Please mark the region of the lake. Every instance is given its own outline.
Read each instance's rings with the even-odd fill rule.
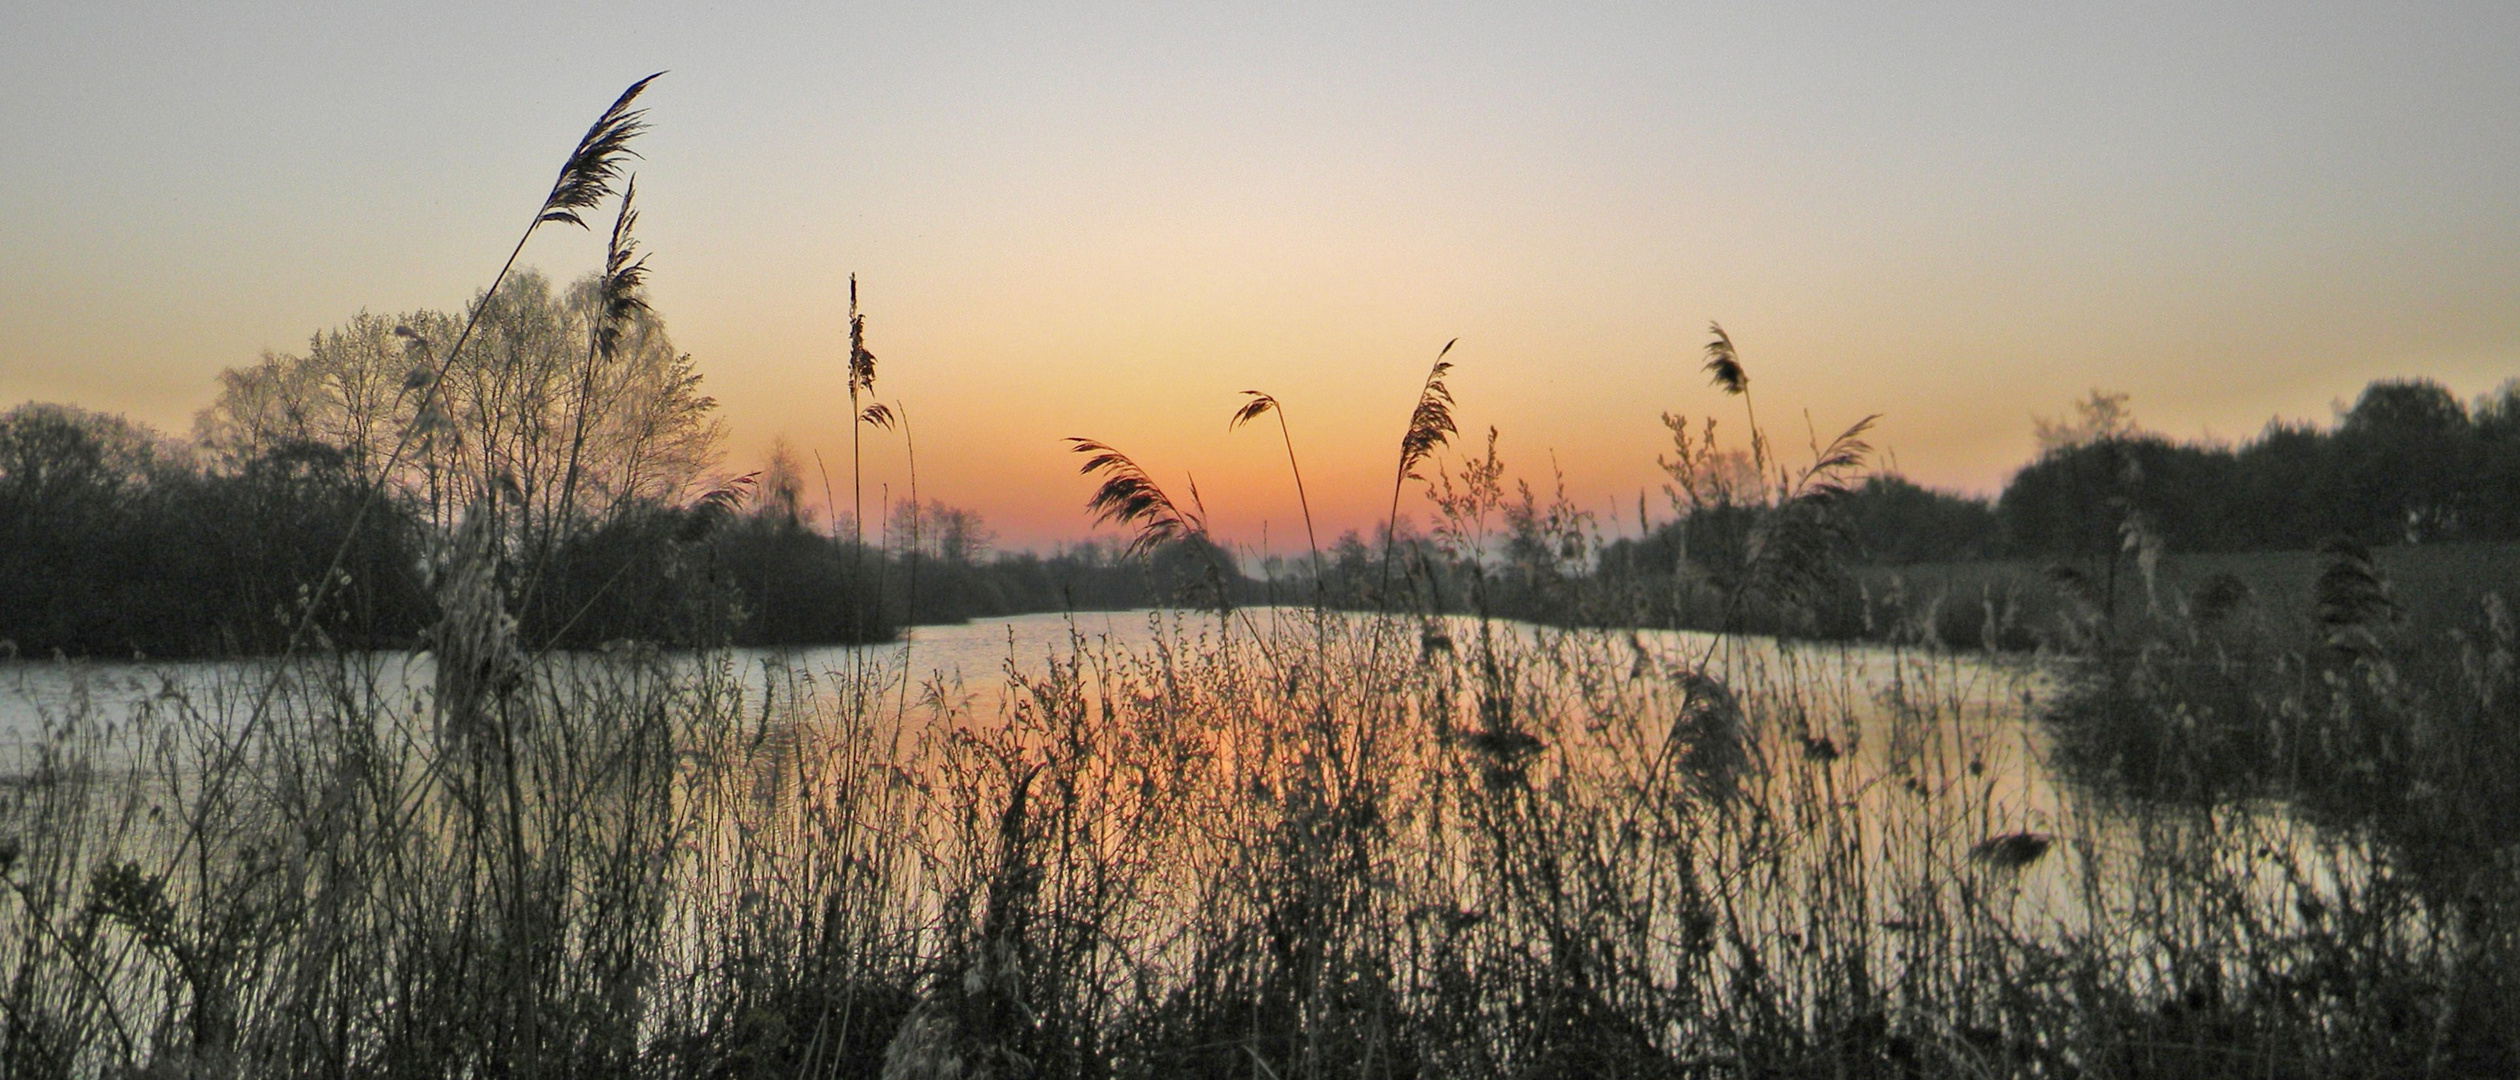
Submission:
[[[2287,965],[2321,914],[2392,896],[2360,848],[2266,803],[2163,813],[2090,796],[2054,775],[2039,711],[2055,680],[2028,658],[1649,631],[1566,631],[1524,624],[1250,608],[1232,614],[1147,611],[1017,617],[914,630],[905,642],[850,648],[571,654],[513,688],[511,728],[448,731],[427,654],[384,654],[297,663],[232,787],[205,794],[198,767],[254,714],[275,663],[15,663],[0,668],[0,729],[10,741],[0,812],[28,927],[0,959],[36,957],[55,984],[140,1015],[189,1001],[148,945],[158,904],[244,921],[232,947],[322,968],[321,976],[225,984],[283,1015],[300,992],[391,1022],[404,979],[493,956],[549,966],[559,995],[615,1002],[566,972],[640,971],[651,1015],[698,1017],[760,970],[875,994],[876,1051],[921,995],[989,979],[972,935],[1024,941],[1044,1009],[1091,1031],[1166,1022],[1179,995],[1221,994],[1218,1017],[1246,1017],[1253,1001],[1406,1011],[1423,1030],[1595,986],[1659,1048],[1760,1045],[1734,1018],[1764,1012],[1791,1033],[1894,999],[1911,1019],[2000,1007],[2023,1023],[2080,1009],[2138,1018],[2184,987],[2199,948],[2235,964]],[[52,943],[80,941],[83,897],[103,895],[121,920],[108,979]],[[2442,962],[2385,925],[2391,963]],[[1355,990],[1290,989],[1287,972],[1335,973]],[[2434,932],[2430,914],[2410,910],[2391,925]],[[931,976],[972,964],[958,985]]]

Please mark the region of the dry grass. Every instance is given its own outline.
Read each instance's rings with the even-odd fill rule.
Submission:
[[[1079,640],[1047,668],[1010,672],[1002,705],[973,713],[960,687],[905,691],[899,670],[737,672],[726,660],[633,651],[545,662],[520,676],[500,724],[457,738],[442,682],[347,660],[304,666],[250,746],[222,747],[250,688],[161,699],[128,726],[67,714],[15,769],[0,813],[12,851],[3,916],[10,1075],[88,1075],[132,1065],[205,1074],[872,1075],[2371,1075],[2439,1068],[2509,1048],[2467,1035],[2496,999],[2513,870],[2508,847],[2484,854],[2462,898],[2443,897],[2383,833],[2325,827],[2263,804],[2082,801],[2050,787],[2019,710],[2030,676],[1940,655],[1727,644],[1709,667],[1681,640],[1283,610],[1167,620],[1142,648]],[[194,781],[206,751],[248,760],[251,779],[211,797]]]
[[[1374,615],[1242,609],[1155,617],[1143,645],[1077,639],[1042,666],[1011,657],[998,695],[916,678],[861,651],[836,670],[748,669],[725,651],[550,654],[519,640],[511,591],[526,538],[504,527],[497,474],[473,462],[470,510],[440,546],[430,653],[409,658],[300,649],[205,686],[168,685],[124,714],[74,696],[0,775],[0,1076],[883,1077],[2247,1077],[2509,1075],[2520,1070],[2520,855],[2514,630],[2498,607],[2453,640],[2398,621],[2385,556],[2328,554],[2316,642],[2273,634],[2241,578],[2161,598],[2160,562],[2145,562],[2148,618],[2123,625],[2064,588],[2055,667],[2018,665],[1936,649],[1932,605],[1886,650],[1533,626],[1394,609],[1388,557]],[[1795,475],[1772,463],[1754,419],[1740,574],[1720,583],[1726,632],[1748,602],[1811,615],[1834,575],[1826,509],[1865,455],[1859,422]],[[1487,456],[1438,473],[1439,539],[1481,571],[1497,516],[1555,564],[1584,561],[1582,514],[1506,500],[1492,432]],[[1204,524],[1119,451],[1079,438],[1102,518],[1138,528],[1135,551],[1204,536]],[[535,219],[579,224],[620,175],[642,79],[587,134]],[[1440,353],[1402,437],[1393,500],[1456,432]],[[2161,785],[2194,760],[2235,760],[2237,788]],[[874,378],[852,292],[851,422]],[[1719,327],[1707,369],[1746,401],[1747,375]],[[750,484],[742,477],[702,497],[695,531],[729,514]],[[634,277],[624,197],[607,280]],[[428,394],[463,343],[411,381]],[[2030,717],[2053,701],[2053,745]]]

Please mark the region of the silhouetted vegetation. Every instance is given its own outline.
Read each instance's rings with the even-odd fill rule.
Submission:
[[[549,582],[522,616],[569,648],[622,638],[697,644],[646,612],[713,611],[738,644],[840,643],[888,638],[902,625],[1045,611],[1121,609],[1159,603],[1284,600],[1366,611],[1394,602],[1394,566],[1419,561],[1417,603],[1566,624],[1665,626],[1875,639],[1926,603],[1949,644],[2034,645],[2029,625],[2061,604],[2051,566],[2097,576],[2110,596],[2132,581],[2133,559],[2310,550],[2334,535],[2377,546],[2520,542],[2520,388],[2508,387],[2468,409],[2430,382],[2375,382],[2333,428],[2278,424],[2240,446],[2185,444],[2135,432],[2121,409],[2062,436],[1990,502],[1921,487],[1894,475],[1870,475],[1827,498],[1820,537],[1850,571],[1788,612],[1761,598],[1732,599],[1771,493],[1751,450],[1717,450],[1714,425],[1674,428],[1672,516],[1639,536],[1601,539],[1594,516],[1526,490],[1494,501],[1496,574],[1406,532],[1399,547],[1347,534],[1313,560],[1256,579],[1206,539],[1196,511],[1146,503],[1179,528],[1140,534],[1129,549],[990,554],[978,515],[934,502],[890,523],[878,542],[815,532],[800,515],[801,488],[765,501],[696,560],[674,553],[684,498],[718,439],[695,373],[641,308],[648,368],[624,373],[618,399],[654,402],[634,424],[607,421],[578,436],[581,527],[548,523],[566,478],[552,445],[513,447],[525,525],[553,537]],[[424,311],[389,320],[368,316],[314,337],[307,352],[231,373],[190,443],[68,406],[25,405],[6,415],[0,522],[17,536],[0,635],[31,655],[235,656],[278,651],[294,612],[343,545],[394,422],[426,426],[432,417],[392,401],[390,367],[406,350],[389,328],[451,324]],[[329,616],[324,631],[358,647],[411,646],[425,623],[423,537],[451,523],[446,464],[423,456],[391,477],[340,570],[354,600]],[[519,300],[484,304],[484,345],[514,358],[567,341],[595,286],[583,283],[565,304],[530,272],[516,277]],[[556,439],[567,423],[482,425],[483,441]],[[534,400],[566,389],[519,395],[481,376],[470,394]],[[1195,536],[1199,543],[1151,562],[1137,558]],[[867,407],[859,423],[892,424],[892,411]],[[1261,394],[1244,411],[1256,418],[1279,406]],[[2493,582],[2520,572],[2487,558]],[[603,455],[627,464],[614,480]]]
[[[2235,446],[2178,443],[2158,436],[2122,434],[2052,449],[2013,478],[1998,504],[2010,550],[2025,556],[2082,556],[2119,546],[2118,524],[2125,510],[2133,509],[2169,552],[2308,550],[2339,534],[2369,545],[2520,540],[2520,401],[2520,384],[2507,385],[2469,410],[2436,383],[2389,380],[2372,383],[2332,429],[2275,423],[2254,440]]]
[[[344,648],[403,644],[424,617],[425,603],[415,573],[422,541],[409,516],[389,516],[353,533],[351,526],[363,488],[336,448],[312,443],[281,443],[217,470],[198,467],[190,449],[122,419],[61,406],[25,405],[0,414],[0,635],[23,655],[182,656],[276,652],[339,548],[345,586],[318,626]]]
[[[2419,385],[2377,385],[2334,432],[2281,430],[2230,453],[2142,438],[2102,394],[1992,508],[1866,474],[1868,417],[1794,462],[1774,454],[1750,409],[1750,365],[1718,327],[1702,368],[1750,420],[1744,448],[1723,449],[1712,421],[1667,416],[1673,521],[1610,543],[1559,486],[1511,480],[1496,434],[1461,449],[1441,352],[1399,437],[1393,507],[1375,544],[1351,532],[1285,576],[1253,583],[1207,534],[1205,509],[1108,444],[1078,438],[1096,511],[1128,540],[993,558],[978,515],[912,497],[877,530],[808,518],[793,461],[713,477],[711,404],[643,301],[626,164],[641,79],[586,132],[525,233],[615,204],[604,271],[562,294],[508,264],[465,314],[364,318],[230,377],[192,445],[58,405],[0,413],[0,610],[27,649],[274,655],[117,692],[95,665],[10,665],[69,679],[0,762],[0,1076],[773,1077],[2028,1077],[2511,1076],[2520,1058],[2520,629],[2466,559],[2498,536],[2512,394],[2469,414]],[[1142,603],[1169,603],[1137,646],[1079,635],[1042,667],[1011,656],[994,696],[863,648],[813,671],[727,643],[883,639],[903,618]],[[2184,484],[2293,504],[2250,527],[2357,511],[2314,556],[2215,555],[2236,525]],[[853,429],[907,422],[872,396],[875,364],[853,296],[848,357]],[[1990,649],[2030,634],[2035,659],[1951,650],[1954,610]],[[1232,420],[1277,416],[1291,472],[1297,444],[1278,399],[1253,391]],[[2002,552],[2032,561],[1925,564],[1918,555]],[[1411,478],[1428,496],[1423,531],[1398,513]],[[1852,632],[1887,648],[1810,647],[1793,639]],[[2043,608],[2004,574],[2037,565]],[[1910,573],[1985,573],[1911,592]]]
[[[120,419],[61,406],[27,405],[0,417],[0,637],[23,655],[184,658],[268,655],[279,652],[337,548],[345,550],[336,597],[316,625],[328,643],[345,648],[410,648],[422,645],[433,614],[428,597],[432,526],[426,505],[406,491],[385,497],[352,532],[366,488],[341,446],[288,442],[240,459],[221,457]],[[937,504],[928,511],[937,524],[918,545],[859,550],[849,538],[825,534],[773,499],[712,518],[697,507],[633,499],[558,538],[519,623],[530,638],[574,649],[625,639],[675,645],[823,644],[888,639],[900,625],[1042,611],[1125,609],[1215,596],[1214,567],[1232,567],[1231,556],[1212,546],[1169,546],[1141,560],[1108,545],[1085,543],[1046,554],[986,551],[977,514]],[[1264,599],[1266,586],[1233,573],[1226,597],[1237,604]]]
[[[1826,516],[1814,532],[1848,568],[1828,589],[1807,589],[1789,605],[1733,597],[1757,550],[1784,535],[1770,533],[1782,487],[1763,440],[1737,450],[1718,447],[1716,425],[1667,416],[1675,450],[1663,459],[1674,515],[1640,535],[1601,541],[1589,562],[1553,556],[1599,530],[1590,514],[1524,489],[1503,508],[1496,545],[1506,580],[1482,585],[1494,613],[1564,624],[1660,626],[1878,640],[1926,613],[1946,644],[2030,648],[2063,604],[2066,579],[2088,579],[2109,609],[2139,588],[2140,578],[2211,556],[2310,552],[2338,535],[2375,547],[2458,546],[2468,587],[2520,587],[2520,523],[2520,384],[2508,385],[2469,409],[2434,383],[2374,382],[2332,428],[2280,423],[2240,446],[2181,443],[2135,430],[2119,396],[2094,395],[2077,423],[2049,425],[2048,448],[1992,501],[1935,491],[1892,475],[1872,475],[1808,507]],[[1346,607],[1372,607],[1361,564],[1333,559],[1324,593]],[[1468,584],[1476,568],[1439,559],[1431,577],[1447,610],[1476,610]]]

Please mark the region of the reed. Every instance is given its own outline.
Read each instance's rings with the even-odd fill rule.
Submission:
[[[1256,420],[1261,416],[1273,414],[1277,417],[1291,472],[1293,476],[1306,529],[1307,539],[1317,593],[1322,574],[1319,545],[1309,504],[1283,408],[1273,396],[1257,390],[1245,390],[1244,394],[1247,400],[1234,414],[1229,423],[1229,431]]]
[[[596,120],[566,158],[548,193],[446,352],[424,373],[417,367],[405,381],[405,389],[421,393],[420,417],[431,416],[430,403],[534,233],[544,224],[562,223],[587,228],[580,212],[594,209],[612,195],[612,184],[623,177],[626,159],[636,156],[629,143],[647,129],[643,111],[632,104],[663,71],[632,82]],[[393,473],[413,444],[434,430],[430,424],[417,420],[403,429],[350,522],[346,535],[304,607],[281,654],[285,658],[297,654],[340,576],[342,562],[361,526],[384,490],[385,479]],[[613,251],[623,253],[631,216],[625,203],[613,235]],[[406,327],[396,327],[397,336],[425,349],[427,339]],[[620,269],[630,275],[627,286],[634,294],[640,270],[634,263]],[[487,495],[490,481],[486,467],[477,482],[480,493]]]
[[[1069,637],[1048,659],[1011,654],[994,684],[915,674],[906,654],[860,652],[820,670],[788,655],[621,644],[569,654],[522,639],[498,479],[481,456],[430,572],[437,617],[425,656],[307,649],[206,679],[173,672],[133,688],[87,667],[0,771],[0,1075],[29,1076],[1401,1078],[1418,1076],[2105,1077],[2490,1076],[2520,1069],[2520,632],[2500,599],[2480,598],[2454,628],[2410,621],[2383,558],[2340,543],[2300,583],[2314,602],[2288,615],[2259,586],[2211,577],[2140,612],[2065,610],[2045,656],[2017,661],[1938,647],[1923,629],[1878,650],[1765,638],[1547,626],[1386,605],[1402,486],[1431,472],[1438,538],[1485,574],[1493,519],[1553,560],[1595,558],[1582,515],[1508,490],[1496,439],[1446,462],[1455,427],[1445,348],[1425,378],[1401,445],[1376,610],[1148,615],[1135,639]],[[1869,456],[1867,417],[1786,470],[1751,420],[1754,468],[1745,547],[1726,603],[1807,606],[1843,582],[1832,510]],[[1098,522],[1130,528],[1129,556],[1207,539],[1206,515],[1109,444],[1074,437]],[[637,124],[640,83],[591,131],[535,221],[573,222],[602,199]],[[697,496],[661,558],[698,561],[760,483],[740,475]],[[606,307],[637,298],[627,189],[607,258]],[[874,375],[852,307],[852,427],[907,418],[861,401]],[[1719,327],[1708,370],[1747,400],[1748,375]],[[1232,426],[1275,412],[1295,472],[1282,407],[1253,392]]]
[[[1292,611],[1267,625],[1158,621],[1141,647],[1074,639],[1049,668],[1013,665],[1001,699],[879,668],[821,671],[634,650],[478,669],[486,688],[464,727],[383,658],[301,662],[247,756],[256,782],[214,797],[185,781],[253,703],[251,680],[165,695],[107,729],[104,693],[61,715],[0,791],[10,1075],[85,1075],[126,1064],[200,1073],[803,1075],[938,1075],[946,1065],[1053,1076],[1625,1073],[2239,1075],[2471,1074],[2495,1060],[2512,868],[2491,785],[2513,692],[2509,616],[2434,676],[2394,637],[2323,676],[2286,675],[2274,716],[2346,739],[2335,705],[2456,721],[2398,749],[2305,739],[2281,776],[2354,782],[2351,761],[2399,762],[2360,790],[2403,790],[2379,828],[2328,828],[2307,788],[2286,788],[2308,816],[2269,812],[2261,800],[2027,800],[2005,793],[2041,775],[2017,724],[2032,675],[1928,650],[1893,654],[1894,679],[1836,650],[1735,639],[1708,663],[1692,639],[1498,625],[1476,649],[1391,647],[1404,618]],[[2166,713],[2214,702],[2196,666],[2159,653],[2121,693]],[[495,622],[453,655],[501,656]],[[2452,849],[2407,846],[2427,828],[2458,839]],[[168,858],[188,827],[210,854]],[[1452,618],[1442,636],[1469,642],[1481,628]]]
[[[1728,395],[1742,397],[1746,411],[1753,471],[1764,480],[1770,460],[1768,445],[1762,429],[1756,418],[1754,402],[1749,393],[1749,377],[1739,359],[1738,351],[1728,334],[1718,323],[1709,323],[1709,331],[1712,337],[1704,349],[1706,359],[1701,369],[1708,374],[1712,384]]]
[[[1381,580],[1376,591],[1378,605],[1387,605],[1392,555],[1398,545],[1398,514],[1401,491],[1407,480],[1418,478],[1418,466],[1458,432],[1452,416],[1453,398],[1444,381],[1452,366],[1443,359],[1458,342],[1457,338],[1448,341],[1427,373],[1400,443],[1391,503],[1384,532],[1385,553]]]
[[[1131,556],[1143,555],[1167,543],[1207,536],[1205,517],[1195,501],[1189,510],[1177,505],[1139,465],[1122,452],[1089,438],[1069,437],[1071,451],[1088,457],[1078,471],[1086,475],[1101,473],[1104,477],[1085,507],[1099,524],[1134,526],[1135,530],[1125,550]]]
[[[852,446],[851,467],[853,501],[852,518],[852,567],[854,580],[865,581],[866,551],[863,536],[863,489],[862,430],[871,425],[889,430],[894,422],[891,410],[881,401],[861,401],[872,394],[877,374],[876,357],[865,347],[865,319],[860,309],[856,275],[849,277],[848,350],[845,369],[850,408],[850,426]],[[854,636],[865,638],[867,627],[859,626]],[[882,590],[879,581],[874,590],[880,598]]]
[[[1142,647],[1074,640],[1048,668],[1015,667],[999,705],[940,683],[902,698],[903,670],[808,670],[630,650],[529,668],[514,700],[530,721],[483,728],[486,746],[430,740],[431,710],[368,661],[304,668],[251,753],[260,783],[213,808],[180,782],[198,740],[251,705],[244,685],[191,692],[108,734],[98,713],[64,716],[0,804],[11,838],[5,911],[10,1075],[82,1075],[124,1064],[199,1072],[739,1076],[1553,1074],[2347,1075],[2492,1063],[2510,864],[2473,853],[2455,883],[2375,831],[2335,830],[2241,804],[2023,802],[1997,786],[2036,781],[2034,750],[2015,735],[2023,678],[1948,654],[1901,652],[1889,681],[1831,651],[1735,641],[1711,667],[1684,640],[1501,627],[1482,654],[1377,644],[1402,619],[1281,611],[1282,628],[1159,620]],[[178,818],[209,813],[210,871],[175,873],[165,860]],[[518,798],[526,858],[477,811]],[[515,796],[481,754],[518,761]]]
[[[330,595],[343,579],[342,562],[405,453],[430,431],[428,401],[438,390],[533,233],[546,223],[585,224],[579,213],[600,205],[620,178],[631,140],[646,129],[642,112],[631,105],[656,74],[628,86],[587,131],[566,160],[545,199],[451,345],[424,377],[417,369],[404,386],[424,396],[415,421],[404,428],[353,514],[324,574],[309,586],[278,663],[284,671],[306,646]],[[475,514],[451,545],[438,587],[443,614],[438,628],[443,726],[460,737],[480,729],[484,691],[504,699],[517,678],[513,623],[496,580],[496,538],[483,530],[495,515]],[[269,712],[283,681],[277,670],[256,692],[251,710],[230,729],[218,730],[198,759],[171,766],[197,778],[198,788],[166,865],[187,868],[194,890],[215,893],[224,877],[214,864],[240,782],[251,783],[248,755],[268,733]],[[198,945],[182,951],[159,923],[173,919],[168,908],[124,905],[125,922],[150,928],[141,937],[174,961],[187,988],[193,1041],[184,1052],[215,1070],[235,1050],[228,954]],[[508,780],[510,891],[505,911],[512,929],[523,931],[526,918],[521,794],[514,755],[502,755],[498,764]],[[167,877],[140,878],[116,878],[126,896],[163,894]],[[487,507],[496,497],[486,460],[474,483],[477,507]],[[529,999],[520,1006],[523,1026],[531,1031],[540,1024]],[[627,232],[627,210],[616,228],[616,249]],[[407,330],[397,336],[414,343],[426,340]],[[473,807],[481,809],[486,792],[476,789]],[[532,1072],[534,1054],[528,1051],[524,1066]],[[514,719],[502,706],[500,720]],[[509,950],[521,964],[524,952]]]

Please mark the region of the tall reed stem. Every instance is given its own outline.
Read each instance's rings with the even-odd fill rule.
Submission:
[[[1252,420],[1264,413],[1275,413],[1299,499],[1299,507],[1303,515],[1314,579],[1315,605],[1317,609],[1322,606],[1324,582],[1320,551],[1304,484],[1291,440],[1283,406],[1273,396],[1257,390],[1246,390],[1245,394],[1249,399],[1229,424],[1229,430]]]
[[[477,299],[460,334],[431,372],[419,408],[424,411],[443,382],[529,240],[543,223],[564,222],[585,227],[577,212],[595,207],[611,194],[611,183],[619,174],[624,157],[634,156],[627,143],[646,129],[642,111],[628,107],[662,71],[632,83],[589,129],[563,166],[548,196],[510,251],[489,288]],[[383,467],[372,478],[321,578],[315,583],[286,641],[275,670],[257,694],[255,705],[213,768],[206,773],[205,794],[214,798],[223,791],[243,750],[264,721],[285,669],[304,645],[314,619],[338,582],[347,552],[383,492],[384,485],[411,446],[420,424],[405,425]],[[196,839],[199,829],[188,829],[174,857],[179,860]]]

